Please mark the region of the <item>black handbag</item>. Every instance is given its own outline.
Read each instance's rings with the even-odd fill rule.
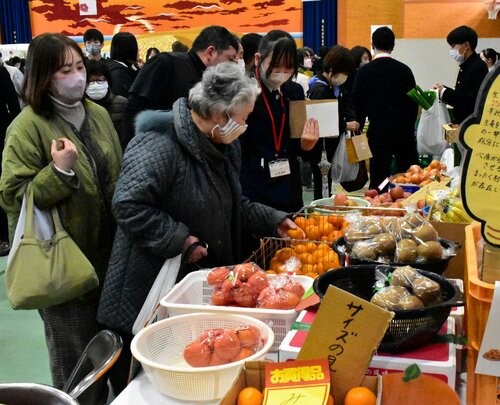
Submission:
[[[359,168],[357,176],[354,180],[340,183],[343,188],[348,192],[351,192],[359,190],[364,187],[368,180],[368,174],[365,160],[358,162]]]

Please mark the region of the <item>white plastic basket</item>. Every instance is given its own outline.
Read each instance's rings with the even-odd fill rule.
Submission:
[[[289,331],[298,314],[294,309],[288,310],[266,309],[224,306],[209,305],[212,293],[212,289],[207,282],[207,276],[210,270],[201,270],[190,273],[169,292],[160,302],[162,309],[160,312],[160,317],[171,317],[196,312],[211,312],[221,314],[237,314],[250,316],[260,320],[269,325],[274,333],[274,344],[271,350],[278,351],[281,343]],[[306,292],[313,285],[313,279],[307,276],[292,276],[293,280],[301,284]],[[267,275],[271,278],[277,276],[273,275]]]
[[[232,385],[245,361],[251,361],[263,358],[273,345],[274,337],[272,330],[265,323],[247,316],[209,313],[195,313],[162,320],[143,329],[133,338],[131,345],[131,350],[134,357],[141,362],[146,374],[154,387],[163,393],[171,397],[187,401],[211,401],[223,397]],[[233,329],[247,325],[252,325],[259,329],[261,338],[265,342],[262,348],[253,355],[243,360],[219,366],[194,368],[188,365],[183,358],[183,351],[190,342],[198,338],[205,329],[216,328],[228,328]]]

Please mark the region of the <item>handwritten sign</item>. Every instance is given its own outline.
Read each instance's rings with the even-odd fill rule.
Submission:
[[[329,286],[298,357],[299,360],[322,358],[328,359],[331,378],[332,391],[335,403],[343,404],[347,390],[360,385],[373,355],[384,335],[394,314],[349,293],[333,286]]]
[[[299,361],[277,363],[270,363],[266,365],[266,385],[263,402],[264,405],[326,405],[327,403],[330,390],[330,375],[328,363],[325,359],[319,359],[315,360]]]
[[[500,66],[498,66],[486,78],[480,90],[474,114],[464,122],[460,131],[459,139],[466,149],[465,162],[463,168],[461,188],[464,207],[471,217],[482,223],[482,234],[484,239],[493,246],[500,247],[500,181]]]

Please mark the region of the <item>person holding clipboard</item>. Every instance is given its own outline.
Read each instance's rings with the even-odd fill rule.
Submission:
[[[242,154],[241,183],[244,195],[254,202],[258,202],[286,212],[296,212],[303,207],[300,167],[297,157],[312,149],[319,139],[318,122],[314,119],[307,120],[300,139],[290,139],[289,102],[293,100],[304,100],[304,93],[302,87],[291,80],[297,70],[297,48],[294,40],[289,33],[279,30],[273,30],[263,37],[255,57],[255,65],[252,70],[261,88],[261,93],[256,100],[254,109],[247,119],[248,129],[240,138]]]

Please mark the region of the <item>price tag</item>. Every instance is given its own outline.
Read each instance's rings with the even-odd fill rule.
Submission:
[[[291,174],[290,167],[290,165],[288,159],[276,159],[278,160],[270,161],[269,163],[270,177],[273,178]]]
[[[263,402],[264,405],[286,404],[305,405],[326,405],[327,403],[330,390],[330,376],[328,362],[325,358],[324,359],[311,360],[276,363],[270,363],[266,365],[266,385]]]

